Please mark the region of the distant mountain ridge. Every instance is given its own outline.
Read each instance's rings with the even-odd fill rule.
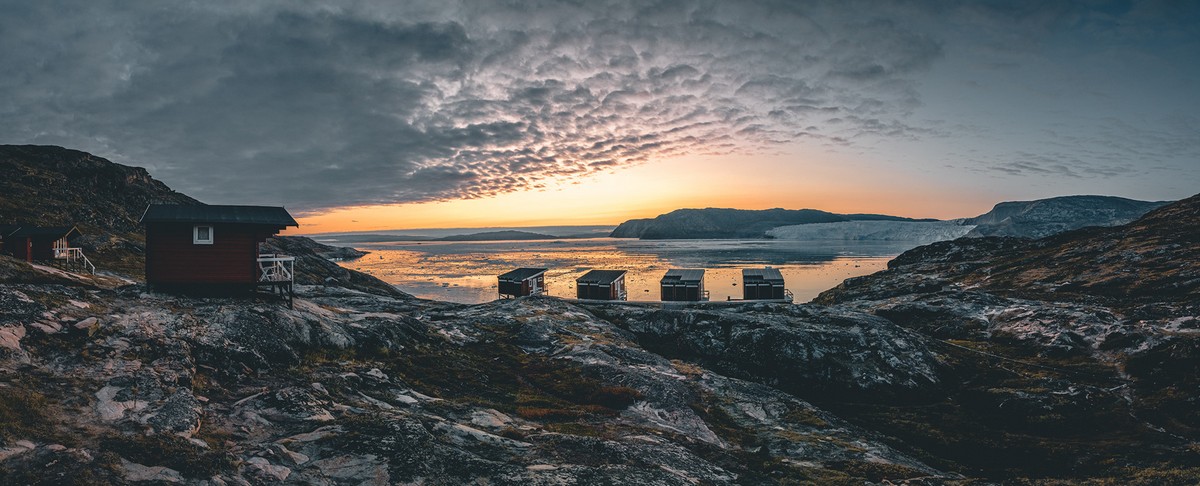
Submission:
[[[617,238],[665,239],[718,239],[741,238],[764,238],[769,230],[782,226],[802,224],[843,222],[848,221],[932,221],[877,214],[840,214],[811,209],[789,210],[785,209],[749,210],[722,208],[707,208],[703,209],[679,209],[653,218],[629,220],[618,226],[609,236]]]
[[[960,237],[1006,236],[1026,238],[1039,238],[1088,226],[1115,226],[1128,223],[1170,202],[1141,201],[1118,197],[1084,195],[999,203],[989,212],[976,217],[942,221],[934,219],[918,219],[876,214],[840,214],[811,209],[791,210],[780,209],[748,210],[712,208],[700,209],[680,209],[652,218],[629,220],[618,226],[609,236],[617,238],[663,239],[731,239],[735,238],[826,239],[872,241],[911,240],[922,244]],[[961,229],[946,228],[957,224]]]
[[[1029,201],[1000,202],[989,212],[963,222],[976,226],[967,236],[975,237],[990,236],[1010,236],[1028,238],[1038,238],[1089,226],[1116,226],[1134,221],[1152,210],[1167,205],[1168,201],[1148,202],[1110,196],[1079,195],[1058,197]]]
[[[511,230],[497,231],[448,236],[434,239],[431,241],[493,241],[516,240],[536,240],[557,239],[560,237],[523,231]]]

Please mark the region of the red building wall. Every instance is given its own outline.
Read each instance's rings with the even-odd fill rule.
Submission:
[[[148,283],[175,284],[204,283],[239,283],[252,284],[257,281],[257,266],[258,244],[274,232],[255,225],[233,224],[213,224],[213,244],[193,244],[193,223],[152,223],[147,225],[146,248],[146,278]]]
[[[58,238],[38,236],[39,237],[31,237],[9,238],[4,243],[3,249],[4,253],[10,254],[15,258],[32,262],[39,261],[50,261],[54,259],[54,250],[53,245]]]
[[[26,237],[5,239],[3,249],[5,253],[9,254],[15,258],[22,260],[32,261],[32,244],[30,239]]]
[[[55,237],[33,237],[31,240],[32,260],[37,261],[50,261],[54,259],[54,243],[59,239]]]

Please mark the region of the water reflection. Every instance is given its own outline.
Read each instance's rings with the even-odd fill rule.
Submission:
[[[712,300],[741,299],[741,269],[769,265],[780,268],[797,302],[805,302],[847,278],[872,273],[886,268],[887,260],[912,246],[896,242],[879,242],[748,240],[689,240],[655,241],[598,238],[571,240],[474,242],[404,242],[356,245],[372,253],[362,259],[340,263],[345,267],[367,272],[419,297],[466,303],[480,303],[496,299],[496,276],[517,267],[549,267],[545,280],[551,296],[575,297],[574,280],[591,268],[623,269],[629,272],[626,277],[630,300],[654,301],[659,299],[659,281],[668,268],[706,268],[705,285]]]

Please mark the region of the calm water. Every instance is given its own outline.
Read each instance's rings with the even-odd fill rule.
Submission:
[[[659,301],[659,280],[668,268],[706,268],[705,285],[711,300],[741,299],[741,269],[769,265],[780,269],[797,302],[806,302],[847,278],[871,273],[884,269],[888,260],[913,245],[894,242],[878,243],[759,240],[698,240],[646,241],[626,239],[597,238],[575,240],[472,242],[398,242],[354,245],[372,253],[361,259],[340,263],[345,267],[369,273],[418,297],[465,303],[481,303],[497,299],[496,276],[517,267],[547,267],[547,290],[552,296],[575,297],[574,280],[591,268],[629,270],[626,280],[630,300]]]

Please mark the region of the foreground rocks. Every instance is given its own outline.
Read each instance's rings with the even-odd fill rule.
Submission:
[[[1196,484],[1200,477],[1200,307],[1200,197],[1165,206],[1123,227],[1082,230],[1041,240],[983,238],[934,244],[900,255],[885,272],[846,281],[808,305],[674,306],[578,305],[541,297],[469,306],[418,300],[370,281],[300,285],[294,309],[266,299],[172,297],[110,279],[82,278],[0,257],[0,484],[847,484]]]
[[[27,284],[0,284],[5,294],[23,297],[7,300],[0,314],[6,335],[1,364],[0,483],[361,484],[429,483],[552,484],[773,484],[789,478],[829,481],[954,477],[889,446],[881,438],[803,400],[766,385],[725,376],[684,361],[670,360],[639,347],[634,335],[584,309],[558,301],[535,299],[468,307],[369,294],[339,287],[301,286],[294,310],[274,302],[227,298],[200,299],[145,293],[139,285],[113,289]]]

